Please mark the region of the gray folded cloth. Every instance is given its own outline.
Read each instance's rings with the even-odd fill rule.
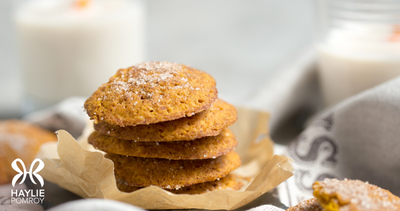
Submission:
[[[31,113],[23,117],[23,119],[32,123],[40,126],[49,130],[56,131],[62,129],[67,130],[70,134],[76,138],[80,136],[89,118],[84,111],[83,106],[86,98],[80,97],[72,97],[66,99],[59,103],[55,105],[42,110]]]
[[[312,197],[312,185],[314,181],[326,178],[353,179],[359,179],[389,190],[396,195],[400,195],[400,94],[400,77],[399,77],[348,99],[321,114],[294,140],[288,146],[288,154],[294,161],[295,175],[279,187],[281,202],[289,206],[292,206],[303,200]]]

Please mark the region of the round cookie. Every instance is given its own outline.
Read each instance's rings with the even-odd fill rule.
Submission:
[[[17,158],[20,158],[28,168],[34,159],[42,144],[46,142],[55,141],[57,140],[55,134],[45,130],[37,126],[27,122],[19,120],[5,120],[0,122],[0,184],[11,182],[13,177],[18,173],[11,167],[11,163]]]
[[[164,142],[167,141],[181,141],[192,140],[208,136],[216,136],[225,128],[233,124],[237,119],[237,113],[234,106],[218,98],[211,106],[210,108],[193,116],[170,121],[147,125],[142,125],[122,127],[109,124],[104,121],[94,124],[94,128],[105,135],[116,137],[121,139],[141,141],[145,142],[150,141]]]
[[[357,180],[348,180],[326,179],[323,181],[318,181],[313,184],[314,195],[318,200],[320,204],[325,210],[330,211],[342,210],[355,211],[365,210],[372,211],[379,211],[400,210],[400,198],[399,198],[388,191],[374,185]]]
[[[84,106],[88,114],[96,123],[102,121],[123,127],[144,124],[149,124],[177,119],[187,116],[191,116],[210,107],[213,102],[217,99],[217,94],[216,83],[213,77],[204,72],[184,65],[167,62],[144,62],[125,69],[118,70],[116,74],[110,78],[108,82],[99,87],[86,101]]]
[[[237,181],[237,176],[233,174],[228,174],[227,176],[222,178],[218,180],[202,183],[197,184],[189,186],[182,187],[178,189],[171,189],[173,190],[164,189],[175,194],[201,194],[206,193],[210,191],[221,189],[235,190],[239,190],[243,185],[243,183]],[[117,186],[120,191],[125,192],[132,192],[140,189],[142,189],[134,186],[129,186],[128,183],[127,183],[122,180],[118,178],[116,178],[117,182]]]
[[[323,209],[319,204],[317,199],[316,198],[312,198],[312,199],[305,200],[301,202],[295,206],[289,208],[285,211],[323,211]]]
[[[88,142],[98,149],[110,153],[130,156],[152,158],[160,158],[176,160],[188,160],[199,159],[216,158],[233,150],[237,146],[237,142],[235,136],[229,129],[225,129],[217,136],[206,137],[190,141],[166,142],[136,142],[128,140],[124,140],[104,135],[97,131],[95,131],[88,137]]]
[[[214,159],[192,160],[174,160],[151,158],[143,158],[120,155],[112,154],[106,154],[106,157],[110,159],[114,162],[114,169],[116,177],[119,177],[129,185],[139,187],[146,187],[152,185],[167,189],[176,189],[181,187],[215,180],[224,177],[239,166],[241,163],[239,155],[233,151]]]

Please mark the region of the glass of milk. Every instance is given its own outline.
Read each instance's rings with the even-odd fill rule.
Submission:
[[[118,69],[128,67],[144,60],[145,52],[145,40],[144,36],[145,26],[145,9],[142,0],[31,0],[21,2],[15,11],[14,20],[17,32],[17,39],[19,47],[22,72],[26,95],[25,110],[30,111],[49,106],[71,96],[81,96],[88,97],[102,84],[106,82]]]
[[[368,0],[316,0],[318,13],[317,17],[319,22],[317,49],[318,49],[319,77],[324,99],[327,106],[335,104],[353,95],[370,88],[395,77],[400,76],[400,1]]]

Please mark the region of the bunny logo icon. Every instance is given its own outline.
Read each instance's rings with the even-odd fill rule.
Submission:
[[[42,188],[44,184],[44,181],[42,177],[38,174],[36,174],[44,168],[44,162],[38,158],[35,159],[32,163],[29,171],[26,171],[26,168],[24,162],[19,158],[18,158],[14,160],[11,165],[12,167],[18,174],[14,176],[13,180],[12,181],[12,186],[15,187],[15,185],[19,178],[22,176],[22,179],[19,184],[21,184],[25,181],[27,174],[28,174],[32,183],[36,184],[35,180],[33,178],[34,176],[38,180]],[[18,162],[20,163],[23,169],[22,171],[17,164]],[[36,163],[39,163],[38,167],[34,170],[33,169]]]

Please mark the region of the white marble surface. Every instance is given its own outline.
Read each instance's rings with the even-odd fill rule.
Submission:
[[[206,0],[198,1],[176,0],[147,0],[148,17],[147,30],[147,60],[163,60],[187,64],[210,73],[216,78],[220,96],[228,101],[239,105],[260,96],[257,92],[281,67],[290,64],[293,59],[312,43],[314,30],[312,0],[254,0],[250,1],[238,0]],[[17,50],[11,22],[11,0],[0,0],[0,118],[18,117],[21,113],[21,106],[23,98],[23,85],[19,79]]]

